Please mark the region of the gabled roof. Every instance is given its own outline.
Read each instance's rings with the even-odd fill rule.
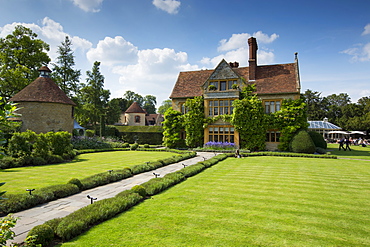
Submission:
[[[137,102],[133,102],[129,108],[124,112],[127,113],[142,113],[146,114],[146,113],[140,106]]]
[[[247,82],[249,84],[256,84],[257,94],[270,94],[293,93],[300,93],[300,84],[298,74],[298,67],[297,63],[291,63],[287,64],[279,64],[273,65],[257,66],[256,80]],[[180,72],[176,83],[170,96],[170,98],[188,98],[202,95],[202,91],[201,87],[217,68],[214,70],[205,70],[184,72]],[[239,68],[231,68],[235,73],[244,79],[248,80],[249,76],[249,67],[241,67]]]
[[[51,78],[47,77],[38,77],[38,78],[19,92],[12,97],[9,101],[16,102],[37,102],[58,103],[72,105],[76,105],[57,85]]]

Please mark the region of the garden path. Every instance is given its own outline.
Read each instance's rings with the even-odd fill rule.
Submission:
[[[148,181],[154,177],[153,172],[160,175],[162,177],[167,174],[184,168],[183,164],[186,165],[191,165],[209,158],[215,156],[215,153],[205,152],[197,152],[197,156],[193,158],[176,163],[151,171],[135,175],[135,176],[102,186],[80,192],[80,193],[43,204],[30,209],[15,213],[13,215],[19,218],[16,225],[13,229],[16,235],[14,239],[8,242],[8,244],[13,243],[22,243],[25,239],[29,231],[34,227],[54,218],[63,217],[87,205],[92,201],[86,197],[89,195],[100,200],[113,197],[120,192],[130,189],[134,186]]]

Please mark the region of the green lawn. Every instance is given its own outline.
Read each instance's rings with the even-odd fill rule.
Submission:
[[[96,226],[86,233],[61,246],[265,246],[370,246],[370,161],[275,157],[251,157],[240,159],[230,158],[174,187],[146,201],[113,219]]]
[[[342,151],[344,150],[339,151],[339,144],[328,144],[328,149],[333,155],[337,155],[339,157],[349,158],[358,159],[365,159],[370,160],[370,146],[363,147],[361,146],[350,146],[350,147],[352,151],[346,150],[348,151]]]
[[[6,182],[5,186],[1,186],[1,190],[11,194],[20,193],[25,193],[25,189],[37,189],[51,185],[68,183],[67,182],[72,178],[82,179],[91,175],[107,171],[108,170],[121,169],[146,162],[170,157],[176,154],[168,152],[132,151],[117,151],[113,152],[90,153],[77,156],[75,160],[71,162],[59,164],[40,166],[15,168],[11,169],[0,170],[0,182]]]

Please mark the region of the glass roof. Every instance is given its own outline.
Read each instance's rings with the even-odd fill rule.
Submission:
[[[308,121],[309,125],[308,129],[318,129],[335,130],[341,130],[341,128],[329,122],[325,121]]]

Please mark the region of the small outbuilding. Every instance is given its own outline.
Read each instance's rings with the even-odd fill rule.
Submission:
[[[17,103],[19,110],[16,112],[22,114],[19,118],[22,123],[21,131],[31,130],[37,133],[46,133],[52,131],[67,131],[72,133],[74,126],[74,106],[76,105],[58,86],[50,77],[51,70],[46,66],[42,66],[39,70],[41,75],[34,81],[12,97],[9,101]]]

